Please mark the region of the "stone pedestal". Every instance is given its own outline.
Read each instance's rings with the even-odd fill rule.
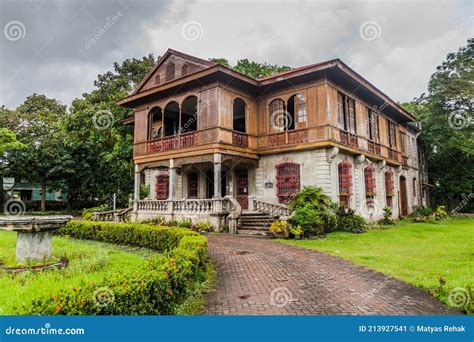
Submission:
[[[18,263],[23,263],[33,261],[45,261],[50,258],[52,249],[52,241],[53,231],[66,225],[68,221],[72,219],[72,216],[18,216],[7,216],[5,217],[0,217],[0,229],[13,231],[17,231],[16,259]]]
[[[43,261],[47,260],[51,257],[52,245],[52,235],[53,235],[51,231],[47,231],[43,232],[38,232],[34,234],[30,233],[18,232],[17,236],[16,251],[16,259],[18,263],[24,263],[33,260]]]

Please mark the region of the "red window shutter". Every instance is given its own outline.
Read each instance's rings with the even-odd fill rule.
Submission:
[[[351,169],[352,167],[350,163],[346,162],[341,162],[338,166],[339,188],[339,192],[340,204],[344,206],[348,206],[350,199],[351,190],[352,186],[352,176]]]
[[[300,189],[300,165],[295,163],[283,163],[276,166],[277,176],[277,195],[280,203],[288,203]]]

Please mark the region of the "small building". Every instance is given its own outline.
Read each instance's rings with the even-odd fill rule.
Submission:
[[[427,178],[419,172],[420,159],[417,141],[420,129],[414,116],[338,59],[297,68],[261,79],[254,79],[222,65],[169,49],[131,95],[119,101],[120,105],[134,109],[134,116],[123,121],[134,126],[135,200],[133,216],[136,220],[157,216],[177,219],[188,218],[211,221],[217,226],[236,221],[235,232],[245,215],[255,219],[259,214],[272,216],[289,214],[286,204],[305,185],[317,185],[335,201],[353,209],[369,220],[380,219],[385,206],[391,207],[394,217],[405,216],[427,201],[421,181]],[[147,198],[139,198],[141,182],[149,186]]]

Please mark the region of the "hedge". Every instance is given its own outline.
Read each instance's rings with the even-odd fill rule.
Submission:
[[[138,224],[120,224],[89,222],[72,222],[59,233],[76,237],[87,238],[93,237],[98,240],[147,247],[152,247],[165,254],[150,258],[146,263],[146,268],[125,274],[117,273],[113,276],[98,283],[83,284],[76,289],[65,289],[56,294],[44,295],[21,307],[16,308],[17,313],[23,315],[169,315],[174,313],[174,309],[188,297],[189,293],[186,289],[199,278],[203,272],[203,265],[207,257],[207,239],[194,232],[184,229],[169,227],[157,227]]]
[[[188,236],[197,236],[197,233],[185,228],[167,227],[144,224],[113,223],[86,221],[70,221],[67,226],[59,230],[57,234],[66,235],[79,239],[84,239],[100,241],[118,244],[143,247],[153,249],[159,252],[163,252],[171,250],[176,247],[183,237]]]

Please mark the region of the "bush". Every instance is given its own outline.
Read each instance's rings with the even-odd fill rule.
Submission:
[[[61,229],[61,233],[78,236],[95,236],[101,241],[109,241],[146,247],[159,246],[159,251],[167,250],[165,254],[148,259],[146,268],[125,274],[117,273],[97,284],[89,283],[77,288],[63,290],[58,293],[47,296],[43,295],[17,309],[18,314],[27,315],[172,315],[177,307],[189,296],[188,285],[196,279],[203,270],[202,266],[207,257],[207,239],[189,230],[184,234],[184,229],[147,226],[140,224],[101,224],[70,222],[66,228]],[[146,242],[142,243],[135,239],[146,237]]]
[[[214,226],[210,223],[206,221],[202,222],[201,222],[196,225],[196,228],[199,232],[203,233],[210,232],[214,230]]]
[[[394,224],[392,217],[392,209],[389,207],[384,207],[383,212],[383,219],[379,220],[379,222],[377,223],[384,225],[390,225]]]
[[[355,233],[362,233],[367,231],[367,224],[365,220],[362,216],[355,214],[353,210],[341,207],[338,218],[338,230]]]
[[[433,222],[444,219],[448,217],[448,213],[446,211],[444,206],[438,206],[436,210],[433,209],[428,207],[420,207],[415,210],[409,217],[415,222]]]
[[[149,248],[161,252],[168,251],[178,246],[179,241],[185,236],[192,236],[198,234],[188,229],[163,227],[144,224],[114,223],[85,221],[70,221],[67,225],[59,230],[58,234],[63,235],[67,235],[75,238],[93,240],[119,244]]]
[[[319,209],[321,211],[328,209],[331,205],[331,201],[330,197],[324,194],[322,188],[314,186],[306,186],[301,189],[292,200],[288,203],[288,207],[293,210],[295,210],[299,207],[303,207],[309,204],[315,208]]]
[[[190,229],[192,226],[192,220],[190,219],[185,219],[178,221],[178,222],[177,226],[182,228],[186,228]]]
[[[300,226],[305,236],[308,237],[316,236],[324,233],[324,216],[318,209],[314,208],[311,204],[307,203],[308,204],[298,206],[294,211],[292,216],[290,219],[290,223],[295,227]]]
[[[157,216],[157,217],[150,219],[140,221],[140,223],[144,224],[157,225],[165,226],[166,224],[166,219],[160,216]]]
[[[289,236],[289,233],[291,226],[287,221],[285,221],[278,220],[273,222],[272,223],[269,230],[270,232],[271,233],[275,235],[283,235],[285,238]]]

